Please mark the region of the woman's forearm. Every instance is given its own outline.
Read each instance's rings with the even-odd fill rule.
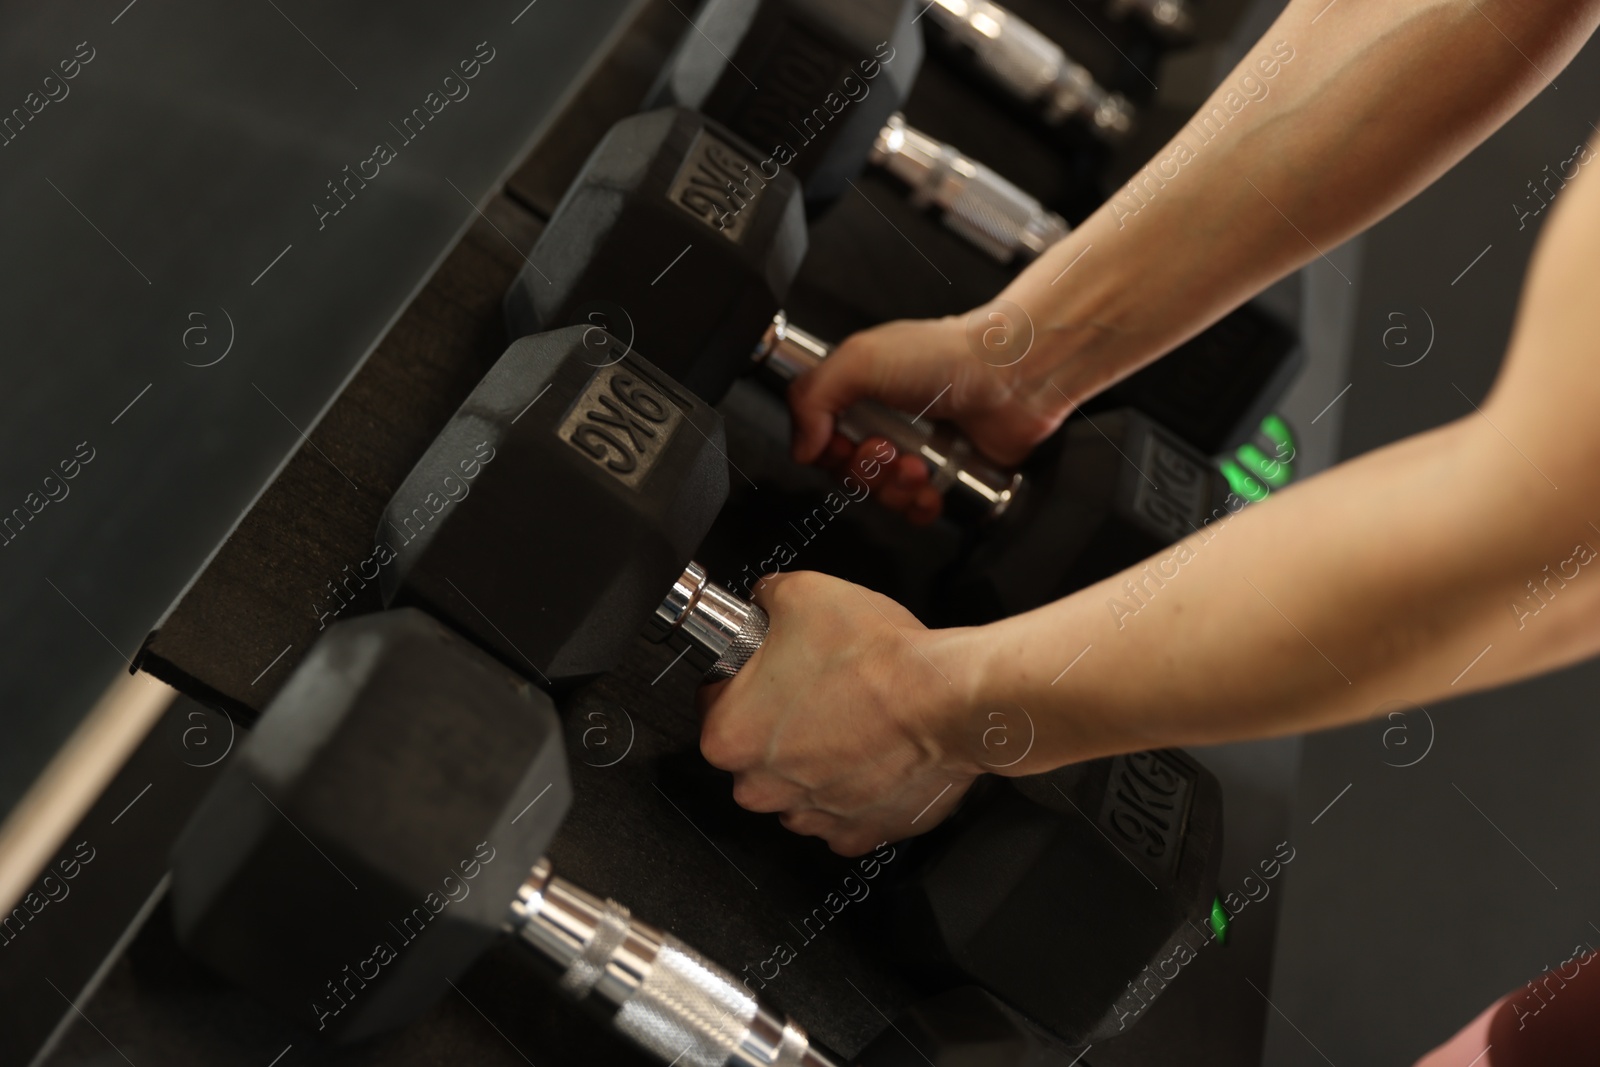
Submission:
[[[1175,347],[1266,286],[1357,233],[1413,196],[1501,125],[1569,61],[1600,16],[1600,3],[1518,4],[1503,0],[1404,0],[1397,2],[1294,0],[1184,128],[1080,227],[1021,274],[1002,295],[1026,310],[1036,330],[1033,357],[1017,371],[1049,380],[1071,401],[1080,401]]]
[[[1600,646],[1594,621],[1600,597],[1600,531],[1570,508],[1583,498],[1550,493],[1485,421],[1474,417],[1369,454],[1233,515],[1210,522],[1202,531],[1140,565],[1036,611],[967,632],[961,639],[968,692],[958,732],[969,733],[987,712],[1025,709],[1038,734],[1030,757],[1005,773],[1032,773],[1070,761],[1123,751],[1283,734],[1356,721],[1400,700],[1418,703],[1520,678],[1590,655]]]
[[[948,633],[951,678],[961,683],[939,718],[944,744],[971,751],[974,727],[989,715],[1025,709],[1038,726],[1034,749],[1010,773],[1025,773],[1112,752],[1307,731],[1528,677],[1600,652],[1600,420],[1600,379],[1594,372],[1594,339],[1600,324],[1600,183],[1579,173],[1550,213],[1530,267],[1505,364],[1489,396],[1452,424],[1365,454],[1231,516],[1225,511],[1183,542],[1139,565],[1051,605],[989,626]]]

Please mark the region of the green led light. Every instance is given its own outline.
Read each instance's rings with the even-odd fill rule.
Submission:
[[[1268,456],[1255,444],[1247,443],[1236,449],[1236,457],[1243,466],[1273,489],[1282,488],[1292,480],[1292,472],[1288,465]]]
[[[1217,942],[1225,945],[1230,922],[1229,917],[1224,909],[1220,898],[1214,898],[1213,906],[1211,910],[1210,924]]]
[[[1258,502],[1265,499],[1269,494],[1269,490],[1259,481],[1244,470],[1238,463],[1231,459],[1221,461],[1219,465],[1220,470],[1233,492],[1251,502]]]
[[[1274,453],[1282,462],[1291,463],[1297,457],[1297,446],[1293,433],[1284,419],[1275,413],[1267,415],[1262,421],[1259,428],[1260,434],[1268,439],[1273,446]]]

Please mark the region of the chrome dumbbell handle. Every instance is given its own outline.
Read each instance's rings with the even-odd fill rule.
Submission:
[[[649,635],[653,639],[684,650],[684,655],[711,680],[732,678],[763,644],[769,628],[768,617],[763,609],[710,580],[706,569],[692,560],[676,580],[651,621]]]
[[[960,152],[956,148],[909,126],[901,115],[895,113],[877,135],[870,160],[912,188],[913,202],[922,207],[939,207],[946,226],[1002,263],[1018,258],[1032,260],[1071,231],[1065,220],[996,172]]]
[[[1086,68],[1070,59],[1054,41],[1001,6],[984,0],[933,0],[927,12],[956,44],[971,51],[978,65],[1005,90],[1023,102],[1040,107],[1046,120],[1057,125],[1071,118],[1083,119],[1104,139],[1117,139],[1132,130],[1133,107],[1124,97],[1101,88]]]
[[[958,510],[972,511],[984,519],[996,519],[1006,511],[1022,488],[1022,475],[1000,470],[947,425],[914,420],[897,411],[869,402],[855,404],[840,415],[836,427],[840,434],[855,443],[877,436],[888,440],[900,454],[920,455],[930,470],[930,484],[957,505]],[[789,382],[821,362],[832,347],[789,323],[781,311],[771,323],[753,357],[781,379]]]
[[[666,933],[632,918],[627,908],[611,900],[603,900],[554,875],[549,859],[541,858],[519,890],[506,924],[524,945],[560,970],[559,988],[575,999],[596,998],[614,1007],[613,1027],[665,1063],[694,1067],[833,1067],[831,1060],[811,1048],[804,1029],[764,1007],[732,974]]]

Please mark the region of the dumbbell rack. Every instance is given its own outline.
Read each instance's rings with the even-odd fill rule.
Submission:
[[[434,273],[284,467],[147,640],[137,665],[189,694],[174,705],[146,745],[170,745],[196,714],[218,732],[247,728],[317,637],[318,625],[304,605],[328,599],[326,583],[368,557],[379,510],[424,448],[505,346],[499,299],[523,262],[510,243],[528,247],[591,146],[612,121],[633,110],[685,26],[678,7],[666,0],[642,0],[560,114]],[[725,778],[699,760],[691,672],[669,670],[671,653],[641,641],[630,664],[584,689],[567,708],[576,801],[551,855],[594,890],[624,898],[734,971],[767,958],[796,918],[808,913],[850,868],[818,843],[781,834],[769,819],[733,807]],[[95,1012],[145,1034],[175,1062],[267,1063],[285,1045],[303,1053],[302,1036],[189,964],[173,947],[157,883],[168,838],[106,859],[127,871],[117,915],[137,913],[94,996]],[[553,997],[539,996],[518,961],[493,955],[471,972],[457,997],[377,1048],[315,1053],[315,1062],[613,1064],[646,1063],[599,1026]],[[762,994],[848,1060],[884,1028],[884,1018],[914,1002],[917,992],[859,946],[847,914],[823,935],[794,946],[798,957]],[[1259,1005],[1239,1002],[1238,1019],[1222,1019],[1205,999],[1207,959],[1189,982],[1172,990],[1129,1038],[1098,1046],[1082,1064],[1136,1063],[1163,1049],[1184,1049],[1184,1062],[1244,1063],[1259,1041]],[[69,1064],[105,1050],[80,1024],[46,1063]],[[376,583],[354,584],[342,615],[377,609]],[[358,499],[323,458],[368,472]],[[165,815],[170,839],[185,815],[181,797]],[[298,530],[296,516],[317,514],[314,533]],[[387,428],[382,442],[365,432],[375,417]],[[1046,5],[1018,3],[1012,6],[1032,19]],[[188,698],[227,710],[228,721]],[[96,808],[85,822],[111,814]]]

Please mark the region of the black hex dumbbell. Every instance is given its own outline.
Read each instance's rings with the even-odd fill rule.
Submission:
[[[1067,222],[995,171],[906,123],[899,112],[920,67],[924,47],[916,19],[922,5],[906,0],[708,0],[646,101],[646,107],[683,106],[703,111],[758,148],[768,169],[790,169],[800,178],[813,208],[834,201],[869,163],[905,182],[918,206],[937,209],[947,225],[1000,262],[1031,259],[1070,231]]]
[[[768,622],[761,610],[714,586],[689,559],[727,491],[719,416],[626,346],[597,328],[574,327],[516,341],[469,397],[392,500],[383,525],[390,531],[414,524],[415,536],[396,548],[383,578],[386,603],[420,605],[528,676],[558,688],[614,666],[640,630],[672,639],[714,678],[732,676],[762,644]],[[1136,796],[1129,811],[1117,807],[1116,792],[1137,787],[1119,770],[1131,757],[1097,761],[1022,784],[995,780],[919,853],[926,872],[915,916],[936,916],[951,905],[950,874],[965,862],[958,857],[990,839],[1025,842],[1008,866],[984,861],[994,881],[970,900],[967,913],[979,925],[957,930],[935,918],[910,934],[908,943],[941,947],[918,971],[982,985],[1008,1000],[1023,997],[1035,976],[1048,973],[1052,997],[1021,1008],[1064,1037],[1096,1024],[1110,1008],[1105,991],[1121,988],[1189,916],[1206,913],[1214,894],[1221,801],[1212,778],[1182,756],[1151,756],[1160,766],[1182,765],[1181,786]],[[1052,901],[1066,910],[1082,894],[1107,916],[1102,924],[1019,929],[994,920],[1001,940],[982,948],[974,941],[994,904]],[[1164,873],[1148,898],[1132,885],[1128,854],[1158,849]],[[1048,803],[1058,786],[1111,830],[1082,826],[1075,811]],[[1055,973],[1058,958],[1084,961],[1067,976]],[[1047,804],[1026,798],[1042,789]]]
[[[959,986],[935,995],[897,1014],[893,1026],[879,1034],[857,1057],[856,1067],[996,1067],[1075,1067],[1063,1053],[1061,1045],[1038,1033],[1029,1021],[977,986]]]
[[[1134,613],[1189,561],[1188,553],[1199,552],[1248,501],[1232,492],[1223,476],[1180,439],[1137,410],[1122,408],[1071,421],[1056,435],[1042,444],[1028,462],[1027,521],[999,523],[941,578],[937,622],[944,625],[976,625],[1015,615],[1051,602],[1145,560],[1150,560],[1136,581],[1144,593],[1133,592],[1125,609]],[[1199,535],[1198,547],[1169,548],[1192,535]]]
[[[557,689],[609,670],[641,631],[680,650],[690,664],[715,677],[731,677],[761,643],[768,623],[762,610],[711,581],[692,557],[727,498],[728,474],[720,415],[599,327],[580,326],[520,339],[497,362],[397,490],[376,533],[386,556],[382,580],[385,605],[416,604],[455,626],[513,666]],[[1020,502],[992,527],[956,585],[955,617],[968,621],[1031,607],[1066,592],[1079,556],[1101,569],[1137,560],[1200,527],[1219,505],[1221,477],[1148,419],[1126,411],[1076,425],[1063,443],[1045,447],[1033,475],[1039,487],[998,472],[982,483],[962,464],[956,486],[983,507],[1021,487]],[[913,447],[959,457],[960,451],[912,428]],[[879,408],[870,430],[891,433],[906,422]]]
[[[712,583],[691,557],[728,496],[728,472],[721,418],[713,409],[600,328],[573,327],[515,341],[473,391],[392,497],[376,534],[387,558],[381,578],[385,606],[414,604],[449,622],[511,665],[557,688],[609,670],[641,629],[681,649],[690,662],[713,676],[730,677],[759,646],[768,625],[763,611]]]
[[[597,147],[551,217],[506,299],[507,324],[514,337],[579,322],[592,315],[616,333],[623,329],[663,368],[715,403],[736,377],[761,365],[786,382],[816,364],[830,347],[789,322],[779,307],[807,247],[795,178],[781,171],[767,182],[756,172],[751,148],[699,112],[676,107],[629,117],[616,124]],[[839,431],[858,440],[879,435],[929,462],[935,486],[951,489],[956,506],[994,518],[1007,509],[1019,485],[1014,474],[995,467],[948,429],[914,421],[873,403],[862,403],[843,415]]]
[[[829,1067],[798,1026],[764,1008],[739,980],[683,943],[555,875],[544,853],[572,800],[559,726],[550,698],[422,613],[408,609],[346,620],[329,629],[274,700],[179,838],[172,856],[172,911],[181,943],[204,961],[328,1039],[355,1040],[403,1025],[427,1007],[492,943],[507,937],[527,950],[563,993],[608,1013],[615,1029],[664,1062]]]
[[[982,778],[961,807],[944,823],[910,845],[909,877],[884,897],[882,924],[893,946],[928,990],[978,985],[1065,1043],[1107,1039],[1136,1024],[1166,984],[1134,985],[1158,961],[1196,950],[1216,933],[1216,890],[1222,852],[1223,814],[1220,784],[1212,774],[1182,751],[1160,750],[1102,758],[1016,779]],[[1022,733],[1022,722],[1003,725]]]
[[[779,307],[806,248],[796,181],[785,172],[763,181],[748,145],[696,111],[668,109],[625,118],[606,134],[555,211],[506,299],[507,326],[515,336],[581,321],[591,315],[628,335],[675,377],[697,385],[705,398],[719,400],[735,376],[760,366],[785,382],[824,359],[831,347],[791,323]],[[838,428],[852,439],[884,436],[902,453],[922,456],[952,512],[992,519],[985,540],[1009,528],[1048,540],[1051,530],[1035,516],[1052,507],[1069,506],[1072,524],[1125,515],[1116,537],[1121,565],[1133,563],[1199,526],[1224,498],[1225,483],[1204,457],[1148,418],[1097,416],[1062,448],[1043,448],[1022,474],[998,468],[947,427],[864,402],[843,413]],[[1071,483],[1096,495],[1051,505],[1041,488],[1068,481],[1056,473],[1064,463],[1094,476]],[[1154,486],[1171,521],[1150,523],[1139,486]],[[1092,427],[1101,426],[1114,441],[1110,448]]]
[[[977,58],[977,65],[1051,121],[1081,119],[1106,136],[1119,137],[1132,123],[1128,101],[1104,90],[1053,42],[1003,7],[980,0],[709,0],[646,105],[680,104],[704,110],[754,147],[743,167],[766,180],[781,169],[800,176],[811,204],[831,202],[869,161],[910,185],[919,204],[938,207],[946,225],[1002,262],[1031,258],[1067,233],[1067,224],[1013,184],[950,146],[907,125],[898,113],[921,65],[922,43],[917,24],[924,17]],[[1155,416],[1203,452],[1225,452],[1245,440],[1298,367],[1283,328],[1247,306],[1163,359],[1164,370],[1134,375],[1115,391],[1116,398]],[[1157,27],[1181,31],[1190,21],[1181,0],[1113,0],[1113,15],[1135,9]],[[1178,425],[1168,414],[1199,394],[1171,382],[1176,373],[1195,379],[1203,370],[1210,415]],[[1207,367],[1207,348],[1245,347],[1234,367],[1247,367],[1245,379]],[[874,320],[904,313],[871,296],[848,302]],[[739,172],[716,178],[737,203],[751,183]]]

